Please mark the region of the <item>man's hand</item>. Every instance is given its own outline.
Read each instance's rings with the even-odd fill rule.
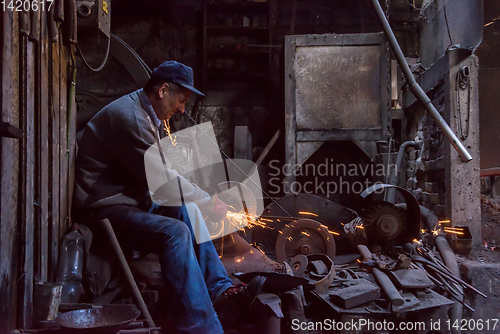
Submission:
[[[227,206],[224,202],[217,198],[217,195],[214,195],[215,199],[215,203],[213,209],[213,214],[209,215],[209,218],[214,221],[220,221],[226,217],[227,211]]]
[[[213,189],[205,189],[211,196],[210,201],[203,207],[203,211],[208,215],[208,219],[212,221],[216,222],[220,221],[226,217],[227,209],[227,205],[217,197],[217,195]]]

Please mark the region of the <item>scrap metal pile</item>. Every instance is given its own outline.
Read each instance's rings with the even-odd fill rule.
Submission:
[[[261,218],[268,223],[264,226],[251,228],[253,244],[268,256],[282,264],[282,272],[256,272],[235,274],[241,281],[247,282],[257,275],[267,276],[264,292],[259,298],[259,304],[269,311],[263,316],[260,311],[259,323],[268,324],[261,329],[261,333],[277,333],[282,325],[291,328],[293,319],[305,321],[318,315],[340,321],[354,317],[372,319],[396,319],[400,321],[419,314],[438,310],[445,311],[457,302],[473,311],[463,300],[464,291],[469,290],[482,296],[486,296],[463,280],[445,264],[448,260],[443,253],[448,249],[454,257],[446,237],[463,234],[463,229],[450,227],[448,221],[439,222],[435,216],[429,217],[428,209],[421,216],[420,207],[411,194],[403,193],[407,204],[397,204],[381,201],[371,201],[360,214],[326,199],[312,195],[296,194],[284,197],[267,207]],[[361,196],[367,197],[378,189],[369,189]],[[289,216],[283,215],[284,210]]]

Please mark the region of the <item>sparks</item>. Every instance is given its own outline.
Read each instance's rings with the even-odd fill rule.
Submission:
[[[419,240],[415,239],[412,240],[412,241],[418,244],[422,244],[421,243]]]
[[[170,139],[173,146],[175,146],[177,145],[176,136],[171,134],[170,125],[169,126],[169,121],[168,119],[163,121],[164,123],[164,129],[166,133],[166,137],[167,135]]]
[[[448,220],[443,220],[438,222],[440,223],[438,224],[449,223],[452,221]]]
[[[357,225],[356,228],[363,229],[364,229],[364,226],[360,225]]]
[[[306,235],[304,236],[310,237],[311,236],[308,232],[304,231],[302,231],[301,234]]]
[[[445,230],[446,233],[456,234],[459,235],[463,235],[464,233],[462,232],[449,230]]]
[[[453,227],[444,227],[445,230],[463,231],[463,228]]]
[[[245,227],[249,228],[253,228],[257,226],[263,228],[274,229],[267,225],[266,221],[273,222],[272,220],[267,220],[243,213],[232,212],[228,211],[226,215],[229,221],[229,223],[237,229],[241,229]]]
[[[305,215],[309,215],[313,216],[318,217],[318,215],[310,212],[299,212],[299,214]]]
[[[331,231],[328,232],[331,233],[333,235],[341,235],[339,233]]]

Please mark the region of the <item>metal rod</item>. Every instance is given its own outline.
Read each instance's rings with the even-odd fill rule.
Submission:
[[[477,293],[482,296],[482,297],[487,298],[487,295],[486,295],[480,291],[469,284],[453,275],[441,270],[441,269],[433,264],[431,265],[430,263],[429,267],[453,280],[457,283],[459,283],[465,287],[466,287]]]
[[[393,51],[406,79],[410,89],[417,99],[421,101],[426,109],[456,150],[463,162],[470,162],[473,158],[449,126],[436,109],[429,98],[424,91],[416,81],[406,61],[403,53],[389,24],[389,23],[378,0],[372,0],[372,3],[377,13],[378,17]]]
[[[217,147],[221,154],[223,154],[225,158],[231,162],[239,171],[265,195],[275,204],[286,214],[290,217],[293,218],[291,214],[287,211],[275,200],[249,177],[230,157],[209,137],[201,127],[198,127],[201,131],[209,140],[215,147]],[[191,120],[194,124],[198,126],[198,123],[193,119],[189,113],[186,113]]]
[[[124,272],[127,281],[132,291],[133,295],[138,307],[142,314],[146,318],[149,328],[155,328],[156,326],[152,318],[141,294],[132,274],[132,273],[118,241],[111,225],[108,219],[104,219],[100,221],[100,222],[104,229],[118,258],[121,267]]]

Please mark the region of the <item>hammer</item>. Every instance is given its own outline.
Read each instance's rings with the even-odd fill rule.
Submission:
[[[400,306],[404,304],[404,300],[401,296],[399,292],[386,274],[377,268],[372,268],[372,271],[379,284],[394,306]],[[372,261],[372,255],[368,248],[364,245],[357,245],[358,250],[363,257],[365,261]]]

